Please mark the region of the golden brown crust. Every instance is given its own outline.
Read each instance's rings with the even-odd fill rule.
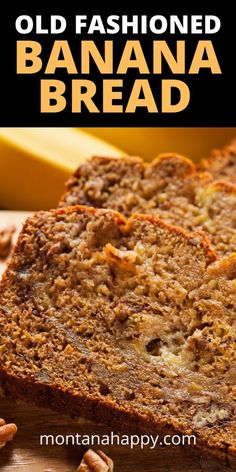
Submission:
[[[137,220],[141,220],[148,221],[160,227],[167,229],[171,233],[173,233],[184,238],[184,239],[192,244],[196,240],[199,245],[204,249],[205,253],[207,259],[209,264],[213,262],[218,258],[215,251],[211,245],[209,238],[205,232],[201,231],[196,231],[191,233],[178,226],[173,225],[166,223],[161,219],[157,217],[151,215],[147,215],[139,213],[136,213],[126,220],[126,227],[129,228],[132,223],[132,221]]]
[[[164,163],[165,164],[172,164],[174,160],[175,164],[175,165],[179,172],[179,176],[184,177],[195,173],[196,172],[196,168],[195,164],[191,160],[184,156],[174,153],[161,153],[150,163],[149,164],[144,162],[144,167],[147,167],[146,168],[150,166],[155,167],[162,167]]]
[[[219,256],[226,256],[236,249],[236,229],[234,221],[234,215],[236,211],[236,185],[225,181],[213,181],[213,177],[209,173],[197,171],[195,165],[188,159],[175,154],[165,154],[158,157],[151,163],[145,163],[141,159],[125,157],[119,159],[109,158],[93,158],[80,166],[67,184],[67,191],[62,198],[60,204],[61,206],[81,204],[98,208],[109,208],[118,211],[126,216],[130,216],[134,213],[150,214],[159,218],[170,224],[182,227],[188,231],[204,231],[208,236],[214,248]]]
[[[199,165],[198,169],[207,171],[211,173],[217,179],[227,179],[235,184],[236,180],[236,141],[234,138],[232,141],[224,146],[220,149],[216,149],[212,150],[210,157],[202,160]]]
[[[89,207],[84,205],[74,205],[76,206],[71,206],[63,208],[58,208],[54,210],[51,210],[52,215],[54,213],[59,215],[62,214],[68,214],[76,212],[79,214],[83,214],[85,212],[90,213],[88,214],[94,215],[97,213],[97,209],[93,207]],[[116,211],[112,211],[113,218],[116,219],[117,223],[120,224],[125,224],[127,220],[126,219],[123,215]],[[103,214],[110,213],[110,209],[101,209],[101,214]],[[43,214],[47,213],[42,211],[41,213]],[[25,225],[27,226],[27,221],[26,219]]]

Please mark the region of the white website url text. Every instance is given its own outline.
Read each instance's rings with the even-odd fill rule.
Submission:
[[[64,446],[64,445],[96,447],[103,446],[127,446],[131,448],[138,447],[142,449],[146,447],[153,449],[159,446],[191,446],[196,445],[196,435],[167,435],[163,436],[157,435],[149,435],[145,434],[141,435],[130,434],[132,435],[112,433],[100,435],[96,434],[91,435],[83,434],[72,434],[64,435],[60,434],[56,435],[50,434],[48,435],[44,434],[39,436],[39,442],[41,446]]]

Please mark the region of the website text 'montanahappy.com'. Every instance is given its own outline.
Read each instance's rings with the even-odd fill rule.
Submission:
[[[157,435],[152,435],[144,434],[140,435],[132,434],[117,434],[112,431],[108,434],[69,434],[65,435],[61,434],[43,434],[39,436],[39,440],[40,446],[62,446],[66,445],[94,447],[109,446],[127,446],[131,449],[138,447],[142,449],[146,448],[153,449],[159,446],[191,446],[196,445],[196,435],[172,435],[168,434],[163,436]]]

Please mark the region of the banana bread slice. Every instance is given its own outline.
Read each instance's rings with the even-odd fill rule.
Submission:
[[[94,157],[79,167],[72,178],[66,183],[66,190],[60,202],[60,206],[80,204],[116,210],[129,217],[133,212],[155,215],[170,224],[178,225],[189,231],[203,230],[207,232],[216,251],[221,256],[229,254],[236,250],[236,186],[227,182],[215,182],[210,174],[197,172],[193,162],[181,156],[172,154],[161,156],[148,165],[139,158],[122,158],[118,159],[110,158]]]
[[[236,183],[236,139],[235,139],[221,149],[213,150],[210,157],[201,161],[199,166],[199,170],[203,171],[207,171],[211,173],[215,179],[225,179],[231,182]]]
[[[79,415],[129,431],[196,434],[198,446],[221,455],[234,453],[236,444],[235,433],[235,362],[236,254],[215,263],[216,257],[204,234],[186,232],[151,216],[137,215],[127,219],[116,212],[76,206],[45,212],[40,212],[26,221],[2,281],[0,289],[0,381],[5,394],[73,415]]]

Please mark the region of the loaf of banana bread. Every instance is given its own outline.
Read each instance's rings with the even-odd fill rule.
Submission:
[[[219,180],[225,179],[231,182],[236,183],[236,140],[232,140],[231,142],[220,149],[213,150],[210,157],[201,161],[198,167],[200,171],[207,171],[211,173],[215,179],[221,179]]]
[[[205,235],[201,233],[188,233],[151,216],[137,215],[127,219],[115,211],[73,206],[45,212],[40,212],[26,221],[2,281],[0,289],[0,379],[2,388],[7,395],[73,415],[79,415],[129,431],[195,434],[198,446],[221,455],[232,455],[236,452],[235,424],[235,372],[236,254],[217,261]]]
[[[209,173],[197,172],[193,162],[181,156],[172,154],[161,156],[148,165],[139,158],[126,157],[118,159],[112,158],[95,157],[82,164],[66,184],[66,190],[60,202],[60,206],[80,204],[101,208],[110,208],[118,211],[129,217],[133,212],[155,215],[170,224],[178,225],[189,231],[202,230],[207,232],[218,255],[223,256],[231,253],[236,250],[236,186],[227,182],[215,182]]]

